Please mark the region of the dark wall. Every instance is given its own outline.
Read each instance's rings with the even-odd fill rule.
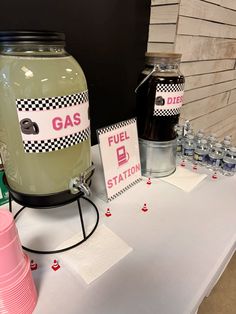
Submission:
[[[136,86],[138,76],[144,64],[144,54],[146,50],[150,9],[150,0],[97,0],[93,1],[81,0],[10,0],[1,2],[0,19],[0,29],[26,29],[43,30],[47,29],[65,32],[68,51],[78,60],[85,73],[89,89],[92,135],[92,142],[96,142],[95,129],[135,116],[135,97],[134,90]]]

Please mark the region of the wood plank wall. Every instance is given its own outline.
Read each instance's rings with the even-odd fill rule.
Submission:
[[[147,51],[173,51],[182,53],[181,72],[185,75],[186,79],[184,102],[181,112],[181,121],[189,118],[195,130],[202,128],[208,133],[213,132],[221,139],[226,135],[232,135],[234,144],[236,144],[236,42],[236,0],[152,0],[148,46]]]

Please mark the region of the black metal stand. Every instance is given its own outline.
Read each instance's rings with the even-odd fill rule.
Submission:
[[[23,249],[29,252],[40,254],[52,254],[64,252],[74,248],[78,246],[84,242],[93,234],[97,227],[99,220],[99,214],[98,210],[96,206],[92,201],[85,197],[84,197],[82,193],[78,193],[78,196],[75,201],[77,202],[79,213],[82,231],[83,235],[83,239],[80,241],[72,245],[71,246],[56,250],[44,250],[46,251],[37,250],[26,247],[22,245]],[[84,224],[83,214],[80,202],[80,199],[83,199],[92,205],[96,213],[96,221],[94,226],[90,233],[86,234],[86,232]],[[11,191],[9,188],[9,211],[12,212],[12,200],[16,201],[14,197],[12,197]],[[18,219],[17,218],[20,214],[27,206],[22,206],[22,208],[14,215],[14,219]],[[68,204],[68,201],[63,204],[59,205],[62,206]],[[49,206],[46,208],[54,207],[56,206]]]

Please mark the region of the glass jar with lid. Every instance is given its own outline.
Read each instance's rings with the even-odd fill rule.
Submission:
[[[0,33],[0,96],[1,100],[0,107],[0,138],[1,156],[3,160],[7,182],[15,198],[21,203],[28,199],[34,205],[35,201],[40,206],[37,200],[43,200],[45,196],[49,202],[67,202],[72,196],[68,193],[71,178],[78,176],[91,166],[90,147],[90,124],[88,112],[89,108],[87,84],[83,71],[78,63],[65,49],[65,34],[47,31],[5,31]],[[50,200],[51,195],[56,196]]]
[[[137,120],[141,159],[142,169],[143,175],[159,177],[168,175],[175,171],[176,165],[176,135],[175,126],[179,120],[180,110],[183,100],[184,84],[185,80],[179,69],[181,54],[175,53],[165,53],[158,52],[154,53],[146,53],[145,66],[140,76],[138,87],[136,89],[136,96]]]

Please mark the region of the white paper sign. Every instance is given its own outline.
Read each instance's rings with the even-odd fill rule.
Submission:
[[[100,150],[104,173],[105,183],[108,201],[112,200],[136,184],[141,181],[141,165],[140,160],[138,139],[137,130],[136,119],[134,118],[97,130]]]

